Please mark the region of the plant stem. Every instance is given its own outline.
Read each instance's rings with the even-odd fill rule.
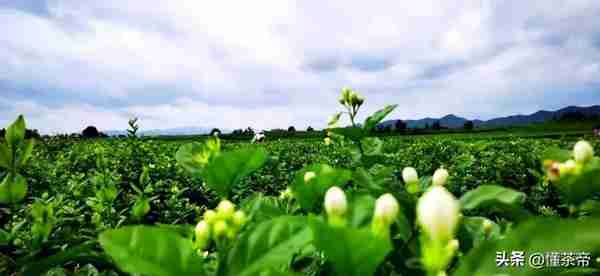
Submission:
[[[356,124],[354,119],[357,113],[358,109],[356,109],[353,106],[351,110],[349,107],[347,107],[351,122],[352,126],[352,127],[356,127]],[[362,144],[360,140],[358,140],[354,142],[358,143],[357,144],[362,157],[363,154],[364,156],[364,152]]]

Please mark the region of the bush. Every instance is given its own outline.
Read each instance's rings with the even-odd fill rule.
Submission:
[[[464,123],[464,129],[467,130],[473,130],[474,126],[474,125],[473,121],[468,121]]]
[[[97,138],[101,136],[100,133],[95,126],[87,126],[82,132],[82,137],[85,138]]]

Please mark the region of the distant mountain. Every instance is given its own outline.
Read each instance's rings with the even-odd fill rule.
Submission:
[[[188,135],[198,135],[209,134],[213,128],[199,127],[177,127],[179,128],[160,129],[142,130],[137,133],[142,136],[167,136]],[[123,130],[111,130],[103,132],[110,136],[127,135],[127,131]],[[229,131],[226,129],[220,129],[224,133]]]
[[[526,125],[536,123],[541,123],[556,119],[562,118],[566,114],[580,114],[586,117],[600,116],[600,105],[595,105],[593,106],[585,107],[571,106],[555,111],[547,111],[543,110],[527,115],[515,115],[491,119],[486,121],[478,120],[473,120],[475,126],[480,127],[500,127]],[[462,128],[468,119],[451,114],[440,118],[426,118],[415,120],[404,120],[409,128],[423,128],[427,125],[431,126],[434,122],[439,121],[441,126],[451,128]],[[388,126],[393,127],[397,120],[388,120],[379,124],[378,127],[384,128]]]

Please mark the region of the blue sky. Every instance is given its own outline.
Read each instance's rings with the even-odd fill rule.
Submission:
[[[541,109],[553,110],[569,105],[600,105],[600,1],[411,1],[290,1],[278,0],[254,1],[162,1],[0,0],[0,125],[6,125],[20,113],[26,116],[29,126],[45,133],[80,132],[86,125],[95,125],[101,129],[125,129],[129,117],[138,116],[144,130],[188,126],[220,127],[230,129],[252,126],[259,129],[297,127],[324,127],[328,116],[336,111],[338,91],[346,85],[366,95],[365,115],[388,103],[396,103],[400,106],[391,116],[395,118],[414,118],[442,116],[451,113],[469,118],[485,119],[519,113],[532,113]]]

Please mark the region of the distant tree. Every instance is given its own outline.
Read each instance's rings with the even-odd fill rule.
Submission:
[[[95,138],[100,137],[100,133],[95,126],[87,126],[82,132],[82,137],[85,138]]]
[[[314,130],[310,125],[307,129],[307,132],[313,132]]]
[[[404,132],[407,128],[407,124],[402,120],[396,120],[394,124],[394,130],[397,132]]]
[[[425,124],[425,129],[429,129],[430,127],[428,123]]]
[[[472,130],[474,129],[474,125],[473,121],[466,121],[464,124],[464,129],[467,130]]]
[[[290,126],[289,128],[288,126],[288,132],[296,132],[296,130],[294,126]]]
[[[138,118],[133,118],[129,120],[128,121],[129,128],[127,129],[127,133],[128,137],[132,138],[136,138],[137,136],[137,132],[139,129],[139,125],[137,124]]]
[[[435,121],[432,125],[432,129],[435,130],[440,130],[441,128],[441,126],[440,121]]]
[[[25,139],[29,139],[34,138],[38,139],[42,137],[41,136],[39,133],[37,129],[26,129],[25,132]],[[4,128],[2,129],[0,129],[0,139],[3,139],[5,135],[6,131]]]
[[[217,135],[221,135],[221,133],[222,133],[220,129],[217,128],[213,128],[210,133],[211,136]]]

